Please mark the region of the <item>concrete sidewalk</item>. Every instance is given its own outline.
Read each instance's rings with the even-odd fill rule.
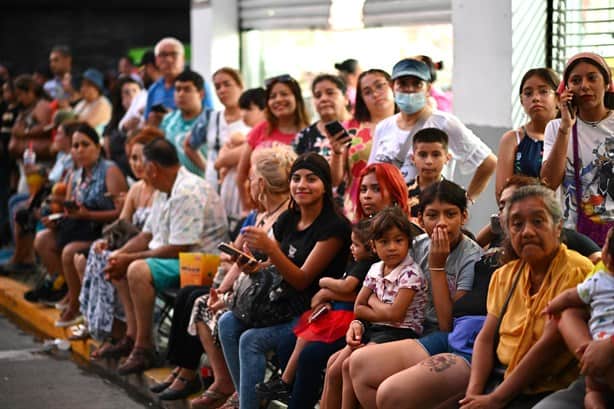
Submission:
[[[54,338],[68,339],[69,329],[58,328],[53,324],[59,317],[59,313],[56,309],[28,302],[23,297],[24,293],[30,289],[27,285],[13,279],[5,277],[0,277],[0,309],[6,315],[16,320],[20,326],[38,334],[45,338],[56,339]],[[152,384],[161,381],[171,372],[171,368],[157,368],[147,371],[141,375],[119,376],[116,371],[118,361],[108,360],[93,361],[89,359],[90,354],[98,345],[96,341],[89,339],[85,341],[71,341],[72,354],[74,359],[78,359],[85,363],[87,368],[97,372],[102,376],[121,386],[131,393],[135,393],[150,402],[150,407],[158,407],[172,409],[181,409],[189,407],[188,400],[183,400],[168,402],[159,401],[156,395],[151,393],[148,388]]]

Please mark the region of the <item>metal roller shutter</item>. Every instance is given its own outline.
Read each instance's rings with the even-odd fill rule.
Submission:
[[[259,30],[282,29],[324,29],[328,28],[328,22],[331,0],[239,0],[239,9],[240,29],[243,31],[255,29]]]
[[[452,0],[366,0],[363,11],[365,27],[388,26],[402,26],[416,24],[452,23]]]

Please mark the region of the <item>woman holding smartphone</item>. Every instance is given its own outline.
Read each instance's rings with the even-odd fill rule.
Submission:
[[[315,152],[321,155],[330,162],[332,154],[332,148],[330,139],[337,135],[343,129],[341,128],[333,135],[328,132],[326,125],[330,128],[334,121],[340,122],[347,128],[353,126],[349,121],[351,116],[348,110],[349,102],[346,95],[346,86],[339,76],[328,74],[320,74],[313,80],[311,88],[315,107],[320,119],[309,126],[303,129],[298,133],[294,142],[294,148],[297,154],[302,154],[306,152]]]
[[[567,62],[563,75],[563,80],[559,88],[561,118],[552,121],[546,126],[544,146],[544,165],[541,170],[541,177],[550,188],[555,189],[561,187],[564,227],[577,230],[593,239],[598,245],[603,246],[608,228],[614,225],[614,180],[613,176],[614,162],[611,158],[614,151],[614,144],[612,140],[614,133],[614,117],[611,107],[606,106],[606,99],[611,101],[614,94],[614,86],[609,66],[601,56],[587,51],[575,55]]]
[[[116,207],[112,197],[116,197],[128,190],[127,183],[120,169],[112,162],[105,160],[102,155],[102,148],[99,135],[94,128],[84,123],[72,135],[72,153],[77,169],[70,179],[67,190],[64,216],[60,220],[52,221],[47,217],[41,219],[46,228],[37,233],[34,244],[35,250],[48,272],[60,272],[64,275],[68,288],[66,306],[55,325],[59,327],[67,327],[81,323],[83,319],[79,312],[79,295],[81,283],[74,264],[74,255],[88,249],[92,242],[101,236],[103,225],[116,219],[120,213],[120,209]]]
[[[347,188],[344,195],[344,210],[347,217],[353,219],[357,204],[354,199],[358,197],[358,179],[361,172],[366,166],[371,151],[372,135],[377,124],[382,120],[392,115],[397,111],[391,86],[390,75],[381,69],[371,69],[361,73],[358,79],[358,85],[356,95],[354,118],[347,126],[350,135],[343,137],[341,132],[331,137],[332,152],[330,162],[333,185],[337,186],[345,181]]]
[[[336,212],[332,194],[332,184],[329,165],[323,157],[312,152],[301,155],[294,163],[290,173],[290,208],[281,215],[274,226],[274,239],[259,227],[247,227],[243,233],[249,248],[265,255],[287,284],[296,290],[299,299],[305,300],[302,310],[291,321],[260,328],[253,328],[241,321],[229,310],[219,320],[219,333],[223,351],[235,387],[239,395],[239,405],[241,409],[256,409],[260,405],[254,391],[256,384],[264,380],[266,364],[266,352],[274,350],[283,365],[288,358],[295,344],[295,336],[292,330],[300,314],[309,308],[309,300],[318,290],[318,279],[325,276],[337,276],[342,272],[348,256],[350,233],[350,226],[346,219]]]
[[[217,320],[227,309],[227,305],[232,297],[233,285],[241,271],[237,258],[222,253],[222,263],[214,280],[213,288],[191,286],[181,289],[176,299],[169,342],[168,359],[170,363],[176,366],[173,372],[162,382],[153,386],[151,390],[156,393],[160,393],[159,398],[163,400],[171,400],[184,398],[201,389],[197,374],[201,353],[206,353],[214,375],[214,381],[202,395],[191,402],[192,409],[203,408],[212,409],[223,404],[234,391],[234,387],[224,359],[218,338]],[[296,157],[293,151],[287,146],[278,146],[271,148],[264,148],[254,152],[249,177],[249,189],[252,200],[258,204],[258,209],[250,213],[243,226],[257,226],[272,235],[272,227],[279,216],[288,208],[290,168]],[[245,237],[240,233],[232,246],[240,251],[244,249]]]

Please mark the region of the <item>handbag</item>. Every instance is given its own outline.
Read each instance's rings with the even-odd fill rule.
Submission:
[[[577,231],[591,238],[599,245],[603,245],[607,236],[607,232],[614,224],[614,223],[597,223],[591,220],[584,212],[582,208],[582,186],[580,176],[580,167],[578,141],[577,122],[573,124],[572,133],[573,155],[574,178],[576,203],[577,222],[576,223]]]
[[[501,310],[495,333],[493,345],[494,363],[493,368],[484,388],[484,393],[487,394],[495,390],[503,381],[506,368],[499,360],[496,352],[499,342],[499,333],[501,324],[508,307],[511,298],[514,292],[522,273],[525,263],[524,261],[521,261],[518,266],[514,280],[509,292],[507,295]]]
[[[274,265],[269,265],[252,274],[246,275],[240,278],[234,291],[233,299],[230,308],[231,312],[242,322],[247,326],[255,328],[267,327],[291,321],[309,308],[309,298],[305,291],[300,292],[287,283]]]

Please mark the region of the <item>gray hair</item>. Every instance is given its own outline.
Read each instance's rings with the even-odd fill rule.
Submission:
[[[550,215],[554,224],[558,224],[562,219],[562,210],[553,190],[550,189],[542,185],[528,185],[526,186],[520,187],[514,192],[509,200],[506,204],[503,214],[504,225],[507,230],[509,210],[513,204],[530,197],[535,197],[541,199],[544,203],[546,210]]]
[[[172,47],[176,48],[179,53],[179,54],[183,56],[185,52],[183,44],[177,39],[173,37],[167,37],[163,38],[155,45],[154,52],[155,55],[158,56],[160,52],[160,48],[164,45],[168,44],[174,46]]]

